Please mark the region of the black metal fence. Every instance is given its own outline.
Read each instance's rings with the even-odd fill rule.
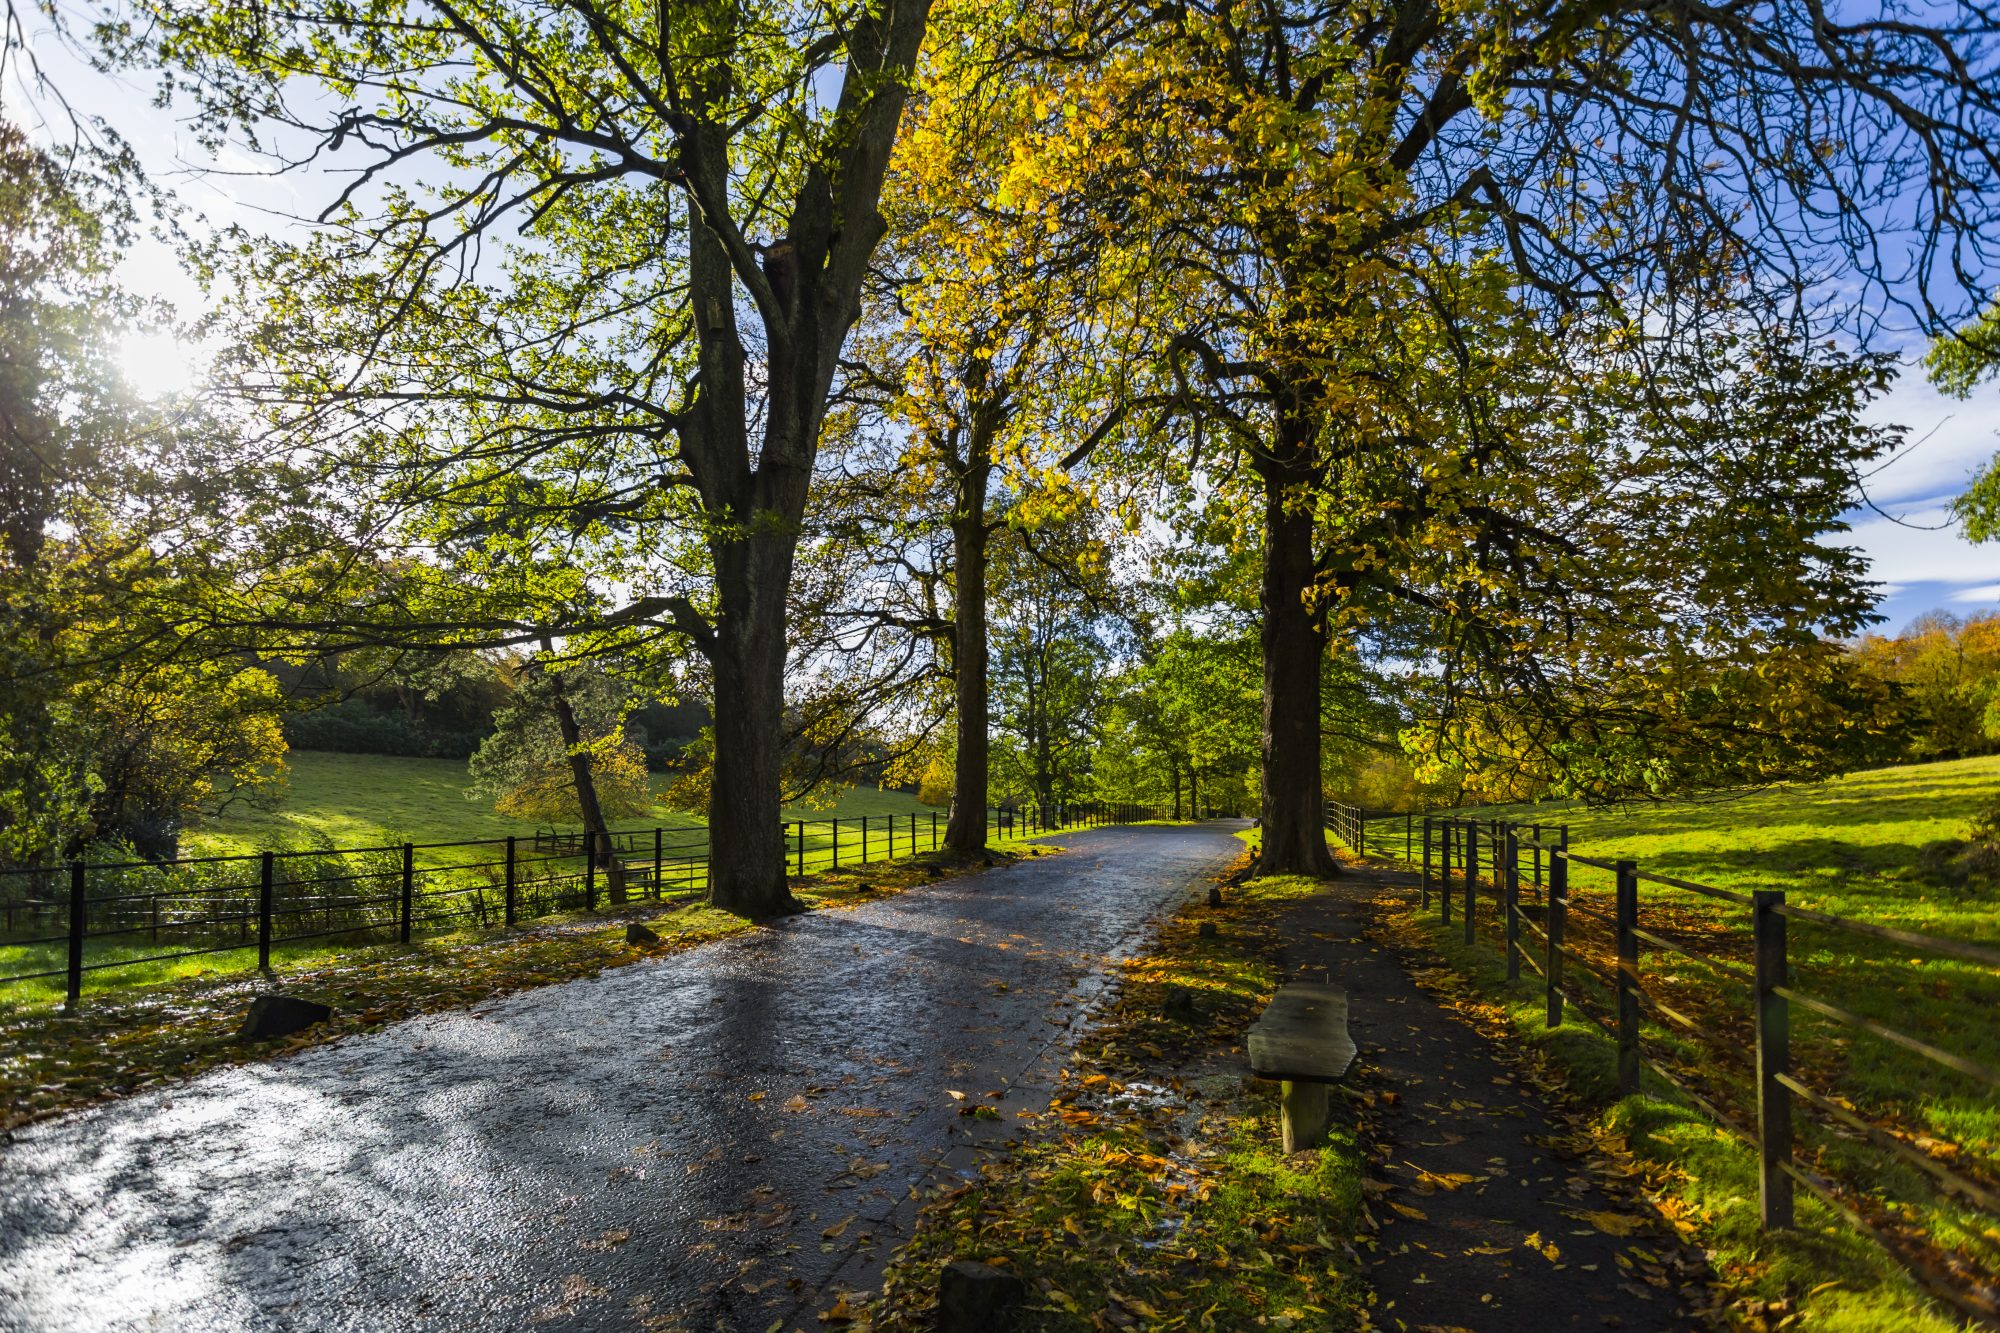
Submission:
[[[66,1009],[79,1007],[87,977],[212,956],[219,965],[271,970],[274,950],[300,945],[391,943],[468,927],[511,927],[524,920],[707,892],[710,846],[705,828],[618,829],[600,836],[596,855],[587,854],[582,833],[552,831],[496,839],[275,851],[165,861],[87,862],[0,872],[0,993],[61,981]],[[937,850],[943,840],[943,816],[929,811],[787,822],[783,830],[788,865],[798,876]],[[1080,803],[990,808],[985,814],[989,838],[1000,841],[1150,817],[1137,806]]]
[[[1877,964],[1908,960],[1910,952],[1972,964],[2000,982],[2000,949],[1791,905],[1784,890],[1737,891],[1642,870],[1636,862],[1583,856],[1569,846],[1568,827],[1441,815],[1391,815],[1330,806],[1327,826],[1362,854],[1403,854],[1420,875],[1420,906],[1459,928],[1466,945],[1487,937],[1503,952],[1507,978],[1519,981],[1524,964],[1541,978],[1548,1028],[1572,1014],[1602,1030],[1614,1045],[1618,1093],[1638,1093],[1642,1070],[1650,1070],[1758,1156],[1761,1223],[1772,1230],[1795,1225],[1794,1187],[1804,1188],[1878,1243],[1932,1293],[1982,1322],[2000,1319],[1991,1286],[1939,1271],[1895,1219],[1895,1205],[1862,1199],[1821,1172],[1802,1154],[1797,1130],[1809,1122],[1830,1138],[1861,1143],[1922,1174],[1932,1187],[1982,1215],[2000,1218],[2000,1170],[1959,1146],[1899,1124],[1886,1109],[1858,1107],[1830,1065],[1816,1086],[1794,1062],[1794,1017],[1802,1010],[1856,1037],[1882,1044],[1906,1064],[1913,1093],[1950,1081],[1992,1106],[2000,1069],[1889,1022],[1855,1010],[1880,1006],[1859,998],[1864,987],[1883,988]],[[1994,988],[1961,987],[1926,999],[1960,1003],[1963,1022],[1945,1025],[1958,1033],[1994,1032]],[[1866,959],[1823,947],[1801,954],[1791,924],[1804,923],[1882,948]],[[1692,913],[1674,911],[1675,894],[1725,906]],[[1574,883],[1577,868],[1604,872],[1610,889]],[[1819,983],[1809,989],[1796,976],[1796,965],[1809,957]]]

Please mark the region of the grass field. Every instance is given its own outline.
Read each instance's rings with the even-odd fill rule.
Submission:
[[[1940,872],[1940,847],[1962,838],[1973,815],[2000,794],[2000,757],[1865,772],[1837,780],[1720,799],[1593,810],[1551,803],[1466,811],[1482,817],[1567,826],[1571,851],[1600,861],[1633,860],[1639,870],[1736,891],[1783,889],[1789,903],[1874,924],[1986,944],[2000,941],[2000,891],[1988,882],[1957,883]],[[1639,925],[1718,960],[1716,968],[1647,944],[1640,960],[1648,1050],[1746,1121],[1753,1105],[1746,1049],[1752,1030],[1749,987],[1728,969],[1750,962],[1748,908],[1642,880]],[[2000,1178],[2000,1108],[1993,1085],[1794,1004],[1794,1059],[1802,1080],[1887,1135],[1991,1188]],[[2000,976],[1988,967],[1793,919],[1789,960],[1794,987],[1991,1069],[2000,1069]],[[1802,1113],[1800,1149],[1810,1166],[1848,1186],[1865,1213],[1958,1284],[1990,1283],[2000,1267],[2000,1219],[1938,1191],[1928,1176],[1853,1130]],[[1755,1158],[1700,1123],[1661,1110],[1674,1097],[1664,1082],[1617,1113],[1627,1127],[1654,1125],[1673,1160],[1689,1170],[1689,1195],[1734,1251],[1784,1277],[1875,1285],[1846,1240],[1827,1239],[1820,1255],[1768,1241],[1755,1227]],[[1603,1081],[1608,1050],[1588,1023],[1572,1021],[1545,1037],[1540,1030],[1539,982],[1527,966],[1517,986],[1496,988],[1499,926],[1491,889],[1483,889],[1476,951],[1458,950],[1458,926],[1442,930],[1434,907],[1420,919],[1423,930],[1506,1005],[1520,1031],[1562,1053],[1586,1084]],[[1575,863],[1570,939],[1608,972],[1612,874]],[[1928,1327],[1899,1299],[1857,1302],[1852,1318],[1829,1321],[1827,1327]],[[1403,824],[1385,821],[1371,830],[1370,851],[1402,859]],[[1602,1014],[1610,1009],[1603,986],[1572,963],[1565,980]],[[1827,1210],[1808,1205],[1809,1233],[1841,1226]],[[1539,893],[1524,888],[1524,916],[1540,922]],[[1661,1011],[1663,1005],[1694,1019],[1699,1035]]]
[[[186,836],[184,846],[189,855],[229,855],[302,844],[316,834],[339,846],[363,846],[404,841],[431,843],[532,835],[538,825],[497,814],[488,800],[466,798],[467,767],[464,761],[300,751],[289,756],[289,789],[282,805],[270,812],[235,806],[210,825]],[[932,808],[903,793],[851,787],[829,808],[799,808],[787,811],[785,818],[812,820],[929,812]],[[621,828],[660,826],[671,829],[701,829],[702,819],[661,805],[649,814],[613,821]]]
[[[1485,807],[1467,813],[1524,822],[1567,823],[1573,847],[1595,858],[1636,860],[1647,870],[1736,890],[1783,889],[1797,902],[1829,912],[1971,940],[2000,940],[2000,897],[1991,890],[1956,891],[1927,878],[1918,867],[1925,846],[1963,837],[1968,823],[1981,807],[2000,798],[2000,755],[1863,772],[1820,784],[1783,787],[1730,798],[1589,810],[1567,803]]]
[[[602,870],[588,877],[576,848],[535,845],[536,824],[499,817],[486,802],[466,799],[462,762],[304,752],[294,755],[289,799],[275,811],[238,810],[184,840],[185,855],[231,859],[170,872],[97,870],[87,880],[86,991],[97,993],[244,972],[256,966],[258,851],[278,850],[273,895],[274,962],[290,967],[316,966],[397,937],[402,882],[399,843],[413,842],[412,935],[433,938],[492,929],[502,920],[507,884],[505,837],[516,837],[515,879],[521,925],[610,904],[616,893]],[[934,850],[942,842],[944,814],[902,793],[850,787],[828,804],[786,810],[786,868],[796,877],[868,866],[863,879],[882,879],[872,868]],[[649,817],[617,821],[619,859],[631,898],[696,896],[708,887],[708,834],[703,820],[661,806]],[[39,887],[45,906],[8,912],[0,941],[0,978],[0,1007],[58,1005],[65,991],[67,918],[58,881]],[[1006,833],[991,831],[988,845],[1009,846],[1037,836],[1022,819]],[[391,850],[338,856],[316,850],[329,847]]]

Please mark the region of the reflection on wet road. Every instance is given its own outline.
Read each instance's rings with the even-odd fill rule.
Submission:
[[[1058,1056],[1112,960],[1130,952],[1155,915],[1240,849],[1227,824],[1186,829],[1112,828],[1068,836],[1071,852],[940,884],[854,910],[805,916],[713,946],[216,1074],[18,1133],[0,1155],[0,1329],[751,1328],[810,1326],[836,1285],[861,1284],[907,1226],[913,1188],[970,1158],[969,1139],[995,1122],[958,1113],[974,1102],[1011,1113],[1047,1103],[1041,1059]]]

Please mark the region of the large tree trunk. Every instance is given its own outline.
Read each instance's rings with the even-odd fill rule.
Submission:
[[[976,431],[969,459],[960,474],[956,511],[953,522],[954,564],[954,652],[956,735],[953,800],[945,841],[947,849],[960,853],[978,852],[985,847],[990,761],[990,720],[987,567],[989,532],[986,519],[987,490],[991,465]]]
[[[887,228],[877,208],[905,97],[904,74],[914,67],[927,23],[930,0],[892,0],[861,15],[845,30],[846,64],[852,76],[841,87],[829,157],[803,171],[784,236],[752,247],[729,215],[735,172],[723,127],[696,118],[678,133],[689,192],[688,296],[698,342],[698,391],[678,425],[682,459],[715,526],[711,542],[717,602],[712,622],[684,603],[674,612],[713,666],[715,749],[709,811],[711,900],[719,908],[755,919],[799,910],[787,883],[781,797],[789,589],[823,421],[843,342],[856,319],[869,258]],[[730,62],[718,60],[689,102],[718,108],[742,93]],[[747,294],[762,326],[754,368],[739,328],[738,310]],[[750,430],[761,419],[759,448],[750,449]]]
[[[1262,738],[1263,793],[1261,847],[1256,873],[1329,877],[1337,873],[1324,836],[1321,782],[1320,680],[1325,644],[1323,624],[1306,603],[1314,578],[1314,532],[1310,509],[1297,502],[1286,504],[1288,488],[1282,475],[1267,474],[1264,549],[1261,594],[1264,695]]]
[[[782,816],[782,759],[784,751],[784,669],[786,658],[786,595],[796,546],[789,534],[750,536],[732,544],[718,582],[721,605],[713,643],[715,740],[709,815],[711,900],[717,907],[755,920],[800,911],[788,885]]]

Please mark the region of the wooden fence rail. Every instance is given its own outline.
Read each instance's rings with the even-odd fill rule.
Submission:
[[[1640,1093],[1642,1071],[1652,1072],[1757,1156],[1761,1222],[1769,1230],[1796,1224],[1795,1189],[1801,1186],[1878,1243],[1932,1293],[1978,1322],[2000,1327],[2000,1310],[1986,1288],[1947,1276],[1864,1211],[1852,1194],[1801,1160],[1795,1130],[1808,1120],[1835,1134],[1857,1139],[1919,1171],[1941,1192],[2000,1219],[2000,1181],[1953,1145],[1934,1152],[1865,1118],[1839,1092],[1811,1084],[1793,1064],[1793,1018],[1802,1010],[1917,1058],[1913,1069],[1942,1068],[2000,1094],[2000,1069],[1857,1012],[1838,996],[1807,990],[1793,976],[1793,921],[2000,971],[2000,948],[1852,919],[1791,904],[1782,889],[1738,891],[1643,870],[1636,861],[1593,858],[1571,849],[1567,827],[1440,814],[1393,814],[1329,804],[1326,827],[1359,854],[1401,856],[1417,872],[1419,909],[1436,912],[1469,945],[1480,939],[1484,906],[1510,980],[1521,980],[1524,966],[1540,977],[1548,1028],[1574,1019],[1594,1025],[1613,1043],[1618,1094]],[[1745,990],[1747,1042],[1716,1031],[1670,994],[1648,983],[1643,964],[1648,953],[1690,962]],[[1687,893],[1736,910],[1715,942],[1701,948],[1645,914],[1644,884]],[[1672,1064],[1647,1036],[1648,1025],[1660,1032],[1679,1031],[1700,1049],[1737,1062],[1748,1082],[1748,1113],[1727,1107],[1704,1075]],[[1612,882],[1610,901],[1579,899],[1571,883],[1578,866],[1608,873]],[[1580,946],[1580,928],[1610,946],[1596,953]],[[1746,962],[1716,956],[1741,946]],[[1971,1016],[1991,1028],[1992,1016]]]

